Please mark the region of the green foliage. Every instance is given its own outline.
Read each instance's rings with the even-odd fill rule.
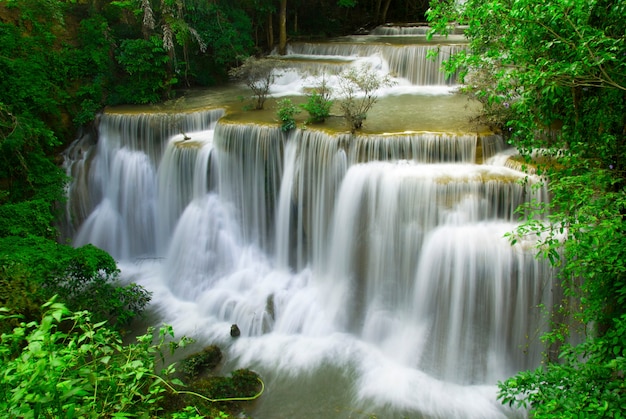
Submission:
[[[4,267],[8,279],[16,272],[26,280],[31,287],[36,285],[37,293],[29,295],[33,305],[57,295],[73,310],[89,309],[96,320],[107,320],[118,327],[125,325],[143,311],[150,299],[150,295],[144,288],[134,284],[122,285],[118,279],[119,271],[114,260],[105,252],[91,245],[75,248],[40,237],[35,236],[19,237],[11,236],[0,238],[0,265]],[[19,306],[11,306],[12,309],[19,309]]]
[[[28,112],[40,116],[59,116],[58,101],[64,95],[62,88],[64,81],[62,77],[62,68],[57,56],[53,52],[56,36],[48,25],[38,23],[29,28],[24,26],[27,22],[22,21],[22,26],[13,25],[8,23],[0,23],[0,64],[3,69],[3,76],[0,80],[0,102],[11,105],[9,110],[14,114],[18,115]]]
[[[250,17],[246,12],[235,5],[224,1],[217,1],[197,4],[192,7],[188,4],[189,18],[191,23],[198,33],[206,42],[207,48],[205,54],[189,56],[189,72],[195,83],[202,85],[208,85],[225,82],[228,78],[228,69],[238,64],[240,57],[246,57],[252,54],[256,48],[253,38],[253,29],[254,25]]]
[[[175,412],[171,415],[171,419],[204,419],[207,417],[199,413],[198,409],[194,406],[186,406],[183,410],[179,412]],[[224,414],[224,416],[220,415],[218,416],[214,416],[215,419],[220,418],[228,418],[228,416]]]
[[[63,194],[63,189],[66,179],[64,172],[44,153],[57,144],[57,139],[53,131],[46,127],[44,123],[28,114],[24,116],[18,116],[11,113],[7,110],[3,113],[3,106],[0,102],[0,118],[5,128],[0,128],[0,172],[0,179],[4,179],[3,186],[6,194],[2,201],[17,202],[28,199],[44,199],[49,202],[62,200]]]
[[[535,211],[529,205],[522,210],[529,218],[512,236],[514,240],[522,236],[538,238],[538,254],[549,259],[558,269],[565,295],[558,318],[554,318],[554,331],[545,336],[547,343],[558,344],[568,340],[568,328],[582,324],[586,340],[576,348],[563,347],[559,363],[549,362],[544,368],[531,372],[523,372],[501,384],[500,398],[506,403],[529,406],[533,417],[624,417],[624,368],[626,296],[626,232],[623,226],[626,204],[626,57],[623,46],[626,39],[626,3],[602,0],[566,1],[547,1],[469,0],[459,7],[452,1],[432,2],[429,18],[436,31],[448,32],[455,22],[468,24],[469,49],[446,62],[448,72],[460,71],[468,92],[483,103],[491,126],[500,128],[520,151],[527,166],[549,179],[550,201]]]
[[[74,134],[68,110],[81,112],[81,103],[89,99],[90,115],[102,104],[97,96],[89,97],[77,91],[79,81],[84,83],[84,90],[89,90],[91,85],[88,80],[95,66],[89,54],[101,54],[101,52],[89,52],[64,43],[67,37],[64,14],[69,8],[65,2],[29,0],[22,2],[10,2],[6,21],[0,22],[0,65],[3,69],[0,82],[0,177],[4,190],[8,191],[8,201],[15,202],[36,197],[52,201],[62,199],[65,175],[49,156],[69,133]]]
[[[76,122],[83,122],[103,105],[103,83],[110,78],[110,60],[108,54],[113,41],[108,35],[108,28],[102,18],[81,19],[80,26],[73,15],[80,7],[58,0],[31,0],[22,2],[10,2],[15,9],[15,20],[0,24],[0,64],[6,71],[0,81],[0,99],[16,117],[29,120],[40,119],[58,136],[73,134],[73,127],[69,126],[68,112],[74,113],[87,112]],[[77,25],[76,33],[69,31]]]
[[[123,79],[120,84],[116,85],[109,101],[113,104],[132,103],[152,103],[157,102],[165,98],[170,88],[178,80],[169,76],[167,68],[169,57],[162,44],[161,40],[155,35],[148,39],[128,39],[122,40],[116,52],[116,59],[123,72]]]
[[[41,300],[35,297],[38,292],[38,286],[31,281],[28,270],[20,264],[13,262],[0,264],[0,307],[10,308],[18,310],[22,314],[24,319],[37,319],[41,317]],[[20,323],[14,318],[6,318],[0,321],[0,335],[5,332],[9,332]]]
[[[353,8],[357,3],[357,1],[355,0],[338,0],[338,5],[342,7],[349,8]]]
[[[309,117],[306,122],[313,123],[321,123],[325,121],[330,115],[330,110],[334,102],[323,95],[316,92],[312,92],[308,97],[307,102],[306,102],[300,106],[309,113]]]
[[[60,131],[61,104],[67,96],[62,88],[65,82],[62,61],[53,53],[56,37],[52,31],[55,22],[52,18],[44,22],[34,21],[32,15],[40,17],[40,10],[30,12],[16,11],[20,18],[17,24],[0,23],[0,66],[3,72],[0,80],[0,179],[4,179],[3,187],[8,193],[8,200],[15,202],[32,197],[37,193],[43,195],[52,193],[59,198],[63,179],[58,168],[44,156],[60,143],[55,130]],[[33,6],[44,7],[37,2],[33,2]]]
[[[204,68],[191,62],[195,79],[201,79],[209,67],[220,77],[226,78],[226,69],[237,63],[238,57],[250,56],[254,49],[254,41],[252,37],[252,23],[250,18],[243,10],[236,7],[231,3],[219,2],[210,2],[203,6],[198,5],[192,10],[188,5],[189,17],[190,21],[207,44],[206,57],[210,57],[210,60],[202,57],[197,57],[203,61],[198,61],[198,64],[206,64]]]
[[[77,48],[69,47],[63,50],[64,58],[68,63],[68,77],[75,81],[72,87],[74,98],[71,110],[74,115],[74,124],[79,125],[86,124],[95,118],[96,113],[100,111],[107,100],[107,93],[113,83],[114,64],[111,59],[114,49],[114,44],[111,38],[111,30],[107,21],[100,14],[89,18],[81,20],[78,29]]]
[[[278,106],[277,115],[281,123],[281,130],[286,132],[296,128],[296,124],[295,117],[301,110],[289,99],[283,99],[277,102]]]
[[[41,199],[35,199],[11,204],[5,204],[0,207],[0,237],[11,236],[27,237],[29,235],[33,235],[43,237],[50,239],[56,239],[57,232],[52,226],[54,220],[52,212],[50,210],[50,204],[47,200]]]
[[[545,369],[523,372],[499,384],[500,391],[498,397],[504,403],[513,406],[532,409],[532,418],[595,418],[606,417],[623,418],[626,410],[626,382],[623,375],[626,370],[626,316],[622,316],[608,334],[601,337],[589,340],[575,348],[566,346],[560,355],[561,363],[549,363]]]
[[[231,3],[219,1],[215,2],[202,2],[186,0],[171,0],[143,1],[132,0],[112,2],[115,6],[127,12],[131,12],[141,30],[144,39],[157,38],[168,58],[167,65],[168,77],[175,85],[183,82],[187,85],[193,83],[208,84],[225,76],[225,69],[237,62],[237,56],[249,56],[254,46],[252,36],[250,19],[245,12]],[[167,88],[163,90],[167,93]]]
[[[266,100],[269,94],[270,87],[274,82],[275,78],[280,72],[283,65],[279,60],[267,58],[259,59],[252,56],[246,59],[240,66],[229,69],[229,76],[237,81],[242,82],[252,90],[254,98],[254,109],[259,110],[263,109]]]
[[[308,123],[323,123],[330,115],[330,111],[334,101],[331,100],[332,94],[332,90],[328,85],[325,78],[322,78],[318,84],[318,85],[313,88],[312,92],[308,95],[307,102],[301,105],[304,110],[308,112],[309,116],[307,120]]]
[[[378,97],[375,93],[381,88],[393,86],[393,82],[389,75],[380,76],[370,67],[364,65],[359,68],[351,68],[345,71],[340,75],[338,88],[341,96],[340,106],[342,110],[351,132],[353,133],[362,128],[363,121],[367,118],[367,113],[377,101]]]
[[[91,308],[97,318],[108,319],[120,327],[142,311],[149,299],[148,293],[137,285],[118,286],[117,269],[113,260],[103,252],[94,248],[73,249],[56,243],[58,233],[54,226],[57,204],[63,200],[66,175],[54,159],[62,136],[72,129],[68,110],[77,111],[80,123],[90,119],[102,103],[102,90],[109,63],[107,25],[101,18],[83,20],[79,29],[81,50],[70,43],[65,27],[68,6],[65,2],[29,0],[9,3],[14,21],[8,20],[0,24],[0,64],[4,68],[0,83],[0,182],[2,186],[0,214],[0,291],[3,305],[20,310],[30,319],[37,317],[40,304],[54,294],[60,294],[73,309]]]
[[[164,366],[158,375],[155,371],[159,362],[163,362],[167,350],[172,351],[190,342],[185,338],[175,341],[172,327],[165,326],[158,330],[156,344],[152,328],[133,343],[124,345],[120,336],[104,326],[104,322],[92,323],[88,312],[70,312],[64,305],[50,301],[44,305],[45,312],[40,321],[23,322],[11,332],[2,334],[0,349],[0,408],[10,418],[62,418],[78,417],[91,418],[114,417],[154,417],[163,408],[159,405],[163,400],[169,384],[167,382],[175,371],[173,365]],[[2,313],[0,321],[12,316]],[[181,383],[172,378],[172,383]]]

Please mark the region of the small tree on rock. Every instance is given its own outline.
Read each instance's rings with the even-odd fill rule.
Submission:
[[[270,87],[274,82],[276,76],[280,74],[280,69],[282,66],[282,62],[278,60],[266,58],[257,58],[250,56],[239,66],[229,70],[229,75],[235,80],[242,82],[252,90],[255,101],[254,109],[259,110],[263,109],[266,100],[269,94]]]
[[[330,116],[330,110],[333,104],[332,98],[332,90],[324,76],[320,80],[307,96],[308,96],[307,102],[301,105],[301,108],[310,113],[307,122],[314,123],[320,123],[324,122],[326,118]]]
[[[296,128],[296,124],[295,117],[301,110],[289,99],[283,99],[278,102],[278,106],[277,115],[281,123],[281,130],[285,132],[289,131]]]
[[[362,128],[363,121],[365,120],[369,111],[378,99],[376,92],[381,88],[393,86],[395,83],[389,75],[382,76],[378,74],[369,65],[364,65],[359,68],[351,68],[345,71],[339,76],[338,87],[342,101],[340,105],[351,132],[353,133]]]

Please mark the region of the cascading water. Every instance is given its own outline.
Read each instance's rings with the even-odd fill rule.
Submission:
[[[124,259],[154,254],[158,246],[162,246],[182,208],[187,204],[189,196],[181,197],[180,188],[187,188],[192,178],[168,169],[172,160],[185,158],[170,147],[165,154],[169,157],[160,169],[161,173],[156,175],[169,139],[180,132],[194,132],[213,128],[218,118],[223,115],[223,109],[188,113],[184,115],[158,114],[104,114],[99,121],[99,135],[95,151],[89,148],[93,140],[91,134],[81,138],[68,150],[66,162],[68,173],[74,180],[69,189],[69,215],[64,227],[66,235],[73,236],[75,245],[94,243],[110,252],[115,258]],[[178,196],[173,200],[163,195],[167,193]],[[178,166],[178,170],[185,171],[187,167],[183,164]],[[169,231],[162,233],[163,228]]]
[[[452,55],[463,49],[464,45],[440,45],[436,46],[416,45],[391,45],[387,43],[373,44],[365,44],[350,42],[351,38],[347,38],[346,42],[338,43],[318,44],[304,43],[292,44],[289,49],[289,53],[293,55],[344,57],[370,57],[378,55],[384,59],[392,73],[398,77],[403,78],[416,85],[445,85],[453,83],[454,78],[447,78],[445,74],[439,70],[442,65],[443,60],[447,60]],[[438,52],[437,58],[427,59],[428,54]]]
[[[228,354],[224,369],[250,367],[261,373],[269,390],[254,407],[253,418],[353,418],[357,417],[492,418],[525,416],[498,405],[495,383],[520,370],[538,366],[543,348],[535,337],[543,327],[539,304],[549,308],[553,299],[550,268],[535,258],[530,245],[512,245],[503,237],[518,224],[517,206],[532,199],[547,200],[545,188],[532,186],[538,180],[505,165],[507,151],[500,137],[444,126],[437,131],[417,117],[403,123],[413,128],[358,135],[299,128],[286,135],[275,124],[235,123],[222,117],[226,109],[171,113],[106,112],[99,121],[97,148],[79,142],[68,151],[68,172],[74,177],[68,207],[73,216],[68,229],[76,245],[94,243],[117,257],[125,280],[140,283],[153,292],[152,310],[159,319],[203,344],[216,343]],[[395,97],[412,95],[415,115],[438,113],[428,98],[453,105],[457,99],[435,73],[426,77],[406,76],[380,95],[389,110]],[[389,71],[388,55],[360,40],[348,53],[355,63],[364,58],[380,64],[379,69]],[[303,95],[293,73],[277,81],[275,95]],[[230,324],[238,324],[243,336],[233,341],[229,334]],[[419,86],[418,78],[439,86]],[[467,114],[445,119],[467,119]]]

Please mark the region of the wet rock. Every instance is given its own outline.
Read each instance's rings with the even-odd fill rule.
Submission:
[[[222,360],[222,353],[219,347],[211,345],[199,352],[191,355],[182,360],[181,364],[183,372],[187,378],[194,379],[200,376],[205,375],[216,368]]]
[[[236,325],[238,324],[235,324],[231,325],[230,333],[231,337],[235,338],[240,336],[241,333],[239,327]]]

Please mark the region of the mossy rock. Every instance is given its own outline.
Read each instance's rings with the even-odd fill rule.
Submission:
[[[246,369],[240,369],[232,372],[229,377],[223,376],[208,377],[202,378],[190,383],[190,387],[200,394],[215,401],[210,406],[217,407],[221,410],[231,412],[240,410],[242,403],[253,400],[258,394],[262,387],[259,376],[253,371]]]
[[[201,378],[189,384],[195,388],[198,392],[211,399],[220,399],[239,398],[252,397],[259,391],[259,378],[257,374],[247,369],[240,369],[232,372],[230,377],[222,376],[209,377]]]
[[[181,369],[187,379],[195,379],[213,370],[219,365],[222,360],[222,353],[219,347],[212,345],[205,348],[200,352],[191,355],[185,358],[181,363]]]
[[[175,386],[181,393],[168,392],[162,404],[165,412],[175,412],[187,406],[194,406],[196,410],[207,417],[215,417],[218,412],[225,412],[232,416],[245,417],[244,410],[256,399],[260,396],[263,386],[259,376],[253,371],[246,369],[241,369],[232,372],[230,376],[208,376],[192,381],[181,387]]]

